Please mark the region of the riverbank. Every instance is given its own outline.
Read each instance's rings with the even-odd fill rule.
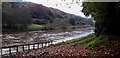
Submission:
[[[13,53],[8,56],[6,55],[7,56],[3,56],[3,58],[12,58],[10,57],[15,58],[115,58],[113,57],[118,58],[120,57],[120,53],[118,52],[120,52],[119,48],[120,50],[120,40],[108,40],[104,42],[100,43],[98,43],[100,44],[90,48],[88,48],[85,47],[85,45],[93,41],[94,39],[95,41],[96,36],[95,38],[94,35],[90,35],[92,36],[87,36],[83,38],[78,38],[81,39],[81,40],[67,43],[54,46],[55,45],[44,47],[45,48],[35,49],[31,50],[22,52],[14,53]],[[79,43],[77,44],[76,43],[78,42],[82,42],[83,43]],[[108,37],[106,38],[110,38],[112,37]],[[72,44],[76,44],[75,46]],[[90,39],[91,37],[92,39]]]

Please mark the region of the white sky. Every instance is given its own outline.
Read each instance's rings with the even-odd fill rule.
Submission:
[[[83,7],[81,7],[82,4],[82,0],[80,0],[81,2],[77,3],[74,1],[73,3],[72,0],[64,0],[66,1],[62,0],[22,0],[25,1],[34,2],[35,3],[42,4],[48,7],[56,8],[65,12],[77,15],[84,17],[85,17],[83,13],[81,11]],[[69,5],[68,6],[68,4],[69,4]],[[78,4],[79,4],[79,5],[78,6]],[[78,0],[78,1],[79,1],[79,0]]]

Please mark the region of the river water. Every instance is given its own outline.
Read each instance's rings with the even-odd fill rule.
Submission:
[[[23,38],[21,37],[25,34],[21,35],[19,34],[15,34],[19,36],[18,38],[16,35],[16,37],[10,34],[8,36],[8,33],[6,37],[5,35],[3,39],[7,40],[5,39],[9,40],[10,37],[12,39],[13,37],[15,39],[16,38],[18,43],[18,41],[23,42],[25,42],[23,41],[28,42],[29,42],[29,43],[33,41],[34,41],[38,40],[36,41],[41,40],[52,40],[53,41],[52,44],[55,44],[56,43],[65,41],[73,39],[83,37],[81,36],[86,36],[90,34],[94,33],[93,30],[93,28],[89,28],[85,30],[76,30],[68,32],[64,32],[54,33],[46,33],[42,32],[44,33],[36,32],[30,32],[31,34],[29,36],[27,35],[29,38],[21,41],[19,38]],[[8,54],[9,52],[8,53],[9,49],[2,49],[2,54]],[[12,48],[12,52],[16,52],[16,48]],[[19,47],[19,51],[22,51],[22,47]],[[30,49],[32,49],[32,45],[31,44]],[[29,47],[25,46],[27,50],[27,48]],[[11,44],[9,45],[13,45],[15,44]],[[42,47],[41,44],[40,47]],[[47,46],[49,46],[48,44]],[[12,41],[13,40],[11,40],[11,41]],[[37,45],[36,44],[36,46],[37,46]],[[0,55],[1,55],[1,54],[0,53]]]

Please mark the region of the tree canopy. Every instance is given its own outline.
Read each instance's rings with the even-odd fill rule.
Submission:
[[[93,19],[94,17],[95,23],[95,33],[97,36],[104,35],[112,35],[119,36],[120,34],[119,35],[120,31],[120,27],[119,29],[120,21],[120,15],[119,17],[120,13],[120,2],[108,2],[110,3],[106,2],[84,2],[83,5],[83,10],[82,10],[86,16],[92,15]]]
[[[3,9],[2,14],[2,19],[3,17],[2,23],[3,21],[2,26],[3,24],[3,29],[18,29],[16,30],[20,29],[19,30],[21,29],[22,30],[26,28],[28,24],[29,25],[31,22],[32,24],[32,19],[28,11],[25,9],[19,7],[15,8],[17,7],[13,7],[9,5],[8,7],[8,4],[6,8],[5,3],[3,3],[3,6],[2,11]],[[12,3],[11,4],[12,6]]]

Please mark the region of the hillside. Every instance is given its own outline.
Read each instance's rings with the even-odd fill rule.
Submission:
[[[32,23],[34,24],[38,24],[43,26],[44,27],[40,29],[49,29],[64,28],[65,30],[66,27],[74,25],[74,26],[77,25],[81,25],[79,26],[84,25],[93,25],[92,19],[82,18],[84,17],[73,15],[75,14],[69,14],[60,10],[49,7],[44,6],[41,4],[37,4],[29,2],[4,2],[2,6],[3,6],[3,10],[8,10],[6,11],[2,11],[6,13],[7,11],[9,15],[10,14],[16,14],[14,13],[9,13],[9,9],[12,8],[13,12],[17,9],[17,13],[18,12],[22,12],[18,10],[19,9],[23,10],[24,9],[27,11],[25,12],[24,13],[28,12],[30,15],[32,19]],[[14,18],[14,19],[18,20],[15,18]],[[18,16],[20,16],[19,14]],[[4,23],[3,24],[4,26]]]

